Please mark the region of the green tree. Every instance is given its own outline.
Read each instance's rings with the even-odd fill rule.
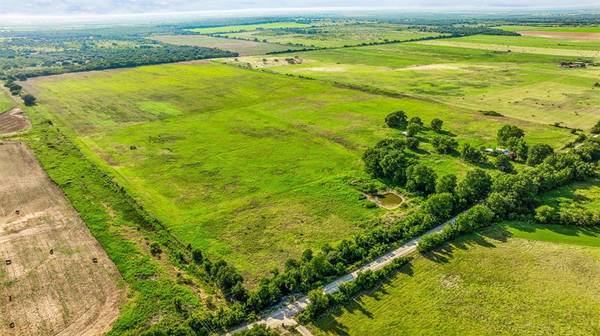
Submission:
[[[442,132],[443,122],[442,120],[438,118],[433,118],[430,124],[431,129],[436,132]]]
[[[523,130],[516,126],[512,125],[505,125],[501,128],[500,128],[497,134],[497,138],[498,144],[504,146],[508,145],[509,140],[515,138],[523,138],[525,134]]]
[[[452,174],[448,174],[448,175],[441,176],[437,181],[435,189],[436,194],[437,193],[448,193],[453,194],[455,191],[457,183],[457,179],[456,175]]]
[[[421,130],[421,126],[415,123],[410,122],[407,127],[407,134],[409,137],[413,137],[417,135]]]
[[[32,106],[36,104],[36,97],[30,94],[25,94],[27,95],[22,96],[23,101],[26,106]]]
[[[431,141],[432,146],[433,146],[436,151],[437,152],[441,154],[446,154],[451,153],[455,151],[458,145],[457,141],[454,139],[450,137],[446,136],[434,136]]]
[[[592,127],[591,132],[593,134],[600,134],[600,121],[599,121]]]
[[[419,117],[412,117],[411,119],[410,117],[409,123],[415,124],[421,127],[425,126],[424,125],[422,119]]]
[[[409,191],[422,193],[426,195],[433,193],[435,190],[435,184],[437,176],[434,170],[422,164],[417,164],[411,166],[407,168],[406,173],[406,187]]]
[[[552,146],[545,144],[535,144],[529,148],[527,159],[527,164],[531,166],[535,166],[541,163],[549,156],[554,152]]]
[[[438,193],[431,195],[423,205],[423,210],[427,213],[433,216],[439,220],[445,220],[450,218],[453,212],[454,206],[454,197],[449,193],[443,193],[437,194]]]
[[[523,138],[512,138],[508,140],[508,148],[515,153],[517,159],[524,162],[526,161],[528,157],[529,147],[526,142]]]
[[[497,156],[495,160],[495,165],[497,169],[505,173],[510,173],[514,172],[514,168],[509,157],[506,155],[500,154],[502,155]]]
[[[540,223],[543,224],[549,224],[557,220],[558,218],[558,211],[554,208],[550,206],[546,205],[543,205],[535,209],[535,220]]]
[[[407,123],[407,118],[406,114],[402,111],[398,111],[390,114],[385,118],[385,121],[388,127],[393,128],[402,128],[406,127]]]
[[[476,202],[481,201],[489,194],[492,184],[492,179],[490,175],[481,169],[476,169],[468,172],[465,178],[458,183],[455,192],[457,198],[462,206],[467,206]]]
[[[474,147],[469,144],[463,144],[462,148],[461,149],[461,158],[465,161],[475,163],[483,163],[487,161],[487,160],[483,153],[478,149]]]

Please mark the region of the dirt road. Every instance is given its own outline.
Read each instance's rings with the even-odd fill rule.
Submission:
[[[331,294],[337,292],[341,284],[356,279],[359,274],[368,270],[375,271],[380,269],[391,263],[396,259],[406,256],[416,251],[418,243],[422,236],[420,236],[408,242],[396,249],[363,266],[351,273],[337,279],[324,287],[324,293]],[[281,326],[295,326],[298,324],[293,318],[304,310],[308,305],[310,301],[307,296],[303,296],[294,301],[274,308],[269,312],[265,316],[262,320],[243,326],[228,333],[225,335],[232,335],[241,331],[249,328],[257,324],[264,324],[271,328],[277,328]],[[426,234],[439,232],[446,226],[456,221],[456,217],[447,222],[427,232]]]
[[[100,335],[108,331],[118,315],[120,303],[124,300],[125,293],[120,276],[116,268],[61,192],[49,179],[27,147],[21,143],[5,142],[0,144],[0,335],[6,336],[59,335],[67,336],[78,335]]]

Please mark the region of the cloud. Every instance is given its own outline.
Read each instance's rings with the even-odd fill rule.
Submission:
[[[427,1],[407,0],[379,0],[375,3],[371,0],[233,0],[203,1],[193,0],[0,0],[0,14],[52,15],[87,14],[113,14],[191,11],[227,10],[236,9],[282,8],[345,7],[402,7],[415,8],[432,7],[445,9],[472,7],[477,8],[538,7],[564,7],[573,6],[573,0],[529,0],[525,1],[509,0],[504,1],[492,0],[431,0]],[[577,6],[591,6],[598,5],[598,0],[577,0]]]

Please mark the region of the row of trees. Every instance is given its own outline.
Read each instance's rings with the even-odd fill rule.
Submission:
[[[540,164],[533,168],[513,175],[503,174],[498,176],[494,179],[489,193],[483,202],[458,216],[454,223],[445,228],[442,232],[425,236],[419,244],[419,251],[426,252],[463,233],[469,232],[507,218],[512,218],[522,214],[530,213],[535,206],[535,198],[538,194],[552,190],[571,182],[597,176],[597,162],[600,158],[600,143],[589,139],[579,147],[569,152],[552,154]],[[570,211],[564,213],[564,220],[573,222],[590,223],[597,219],[596,215],[583,214]],[[538,218],[547,220],[556,219],[551,210],[544,208],[539,209]]]
[[[561,207],[557,208],[547,205],[542,205],[536,209],[534,218],[538,223],[545,224],[559,224],[568,226],[587,227],[596,227],[600,226],[600,212],[594,211],[587,209],[572,207]]]
[[[340,284],[338,292],[331,294],[326,294],[321,288],[310,291],[308,295],[310,302],[304,311],[297,316],[300,323],[308,323],[333,307],[346,303],[352,299],[361,292],[372,289],[382,281],[398,271],[404,266],[410,262],[410,258],[404,257],[396,259],[391,263],[380,269],[375,271],[368,270],[359,274],[355,280]]]

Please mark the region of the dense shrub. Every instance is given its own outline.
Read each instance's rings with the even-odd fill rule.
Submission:
[[[502,172],[507,173],[512,173],[514,172],[514,168],[509,157],[505,155],[501,155],[497,156],[495,160],[495,167]]]
[[[434,148],[438,153],[442,154],[446,154],[451,153],[455,151],[458,145],[457,141],[454,139],[450,137],[446,136],[435,136],[431,139],[431,143]]]
[[[497,134],[497,140],[498,144],[504,146],[508,146],[510,140],[517,138],[523,138],[525,134],[523,130],[516,126],[512,125],[505,125],[500,128]]]
[[[406,186],[407,190],[414,192],[418,192],[425,195],[429,195],[435,191],[435,185],[437,176],[434,170],[426,165],[421,164],[417,164],[411,166],[407,168],[406,173]]]
[[[546,144],[535,144],[529,148],[529,151],[527,157],[527,164],[531,166],[535,166],[541,163],[549,156],[554,152],[552,147]]]
[[[390,114],[385,118],[386,125],[391,128],[405,128],[407,125],[407,118],[406,114],[402,111],[398,111]]]
[[[462,148],[461,149],[461,158],[465,161],[473,163],[483,163],[487,161],[486,157],[485,156],[481,150],[474,147],[469,144],[463,144]]]

